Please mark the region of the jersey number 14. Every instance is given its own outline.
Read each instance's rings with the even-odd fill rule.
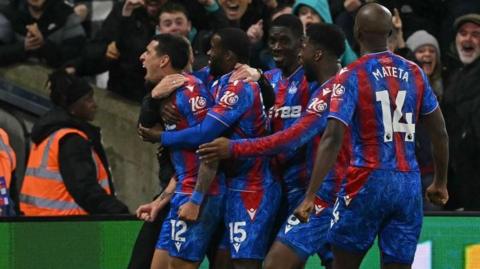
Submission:
[[[389,142],[393,141],[393,136],[394,132],[405,133],[405,141],[411,142],[414,141],[415,125],[413,122],[413,113],[407,113],[403,114],[402,111],[404,103],[406,96],[406,91],[402,90],[398,92],[395,102],[395,108],[393,112],[393,116],[392,118],[390,99],[389,92],[385,90],[383,91],[376,92],[376,101],[381,103],[382,115],[382,121],[384,129],[384,142]],[[404,122],[400,122],[403,117]]]

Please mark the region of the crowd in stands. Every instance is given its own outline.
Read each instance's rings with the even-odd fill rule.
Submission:
[[[6,67],[21,63],[39,64],[65,71],[64,79],[80,87],[86,87],[73,76],[85,77],[92,83],[97,83],[96,76],[108,72],[107,90],[111,91],[139,104],[155,85],[148,85],[145,80],[145,71],[140,57],[153,37],[160,33],[178,34],[189,40],[192,47],[191,71],[197,71],[208,64],[208,53],[212,33],[226,27],[237,27],[246,32],[252,45],[250,66],[266,71],[276,67],[273,57],[268,49],[268,31],[272,20],[282,14],[293,14],[299,17],[304,27],[314,23],[338,24],[345,33],[345,51],[341,59],[342,66],[346,66],[362,54],[354,38],[353,24],[356,12],[364,3],[374,1],[354,0],[138,0],[115,1],[10,0],[0,2],[0,66]],[[480,210],[480,153],[480,3],[474,0],[466,1],[455,0],[447,1],[436,0],[416,1],[403,0],[391,1],[376,1],[389,8],[393,14],[393,30],[389,40],[390,50],[420,65],[428,77],[442,108],[446,121],[450,142],[449,190],[451,199],[444,209],[457,210]],[[78,126],[82,131],[75,134],[56,134],[71,137],[62,142],[64,149],[59,151],[61,157],[57,165],[72,166],[69,156],[80,154],[81,147],[88,151],[82,143],[84,137],[91,139],[96,147],[94,161],[108,165],[95,130],[83,120]],[[102,210],[97,198],[80,195],[82,189],[87,187],[64,182],[71,195],[65,202],[73,200],[88,213],[127,213],[128,208],[112,196]],[[419,161],[425,186],[432,181],[433,172],[430,143],[421,125],[417,129],[417,157]],[[71,106],[84,96],[67,96],[69,89],[63,89],[59,96],[52,87],[52,100],[59,108],[54,115],[64,120],[77,122],[78,118],[72,117]],[[56,129],[51,126],[40,132],[40,125],[49,123],[38,123],[34,129],[33,143],[40,143]],[[113,194],[113,187],[100,183],[92,187],[94,193]],[[90,161],[85,164],[88,168],[62,169],[55,171],[63,174],[78,170],[85,172],[90,171],[95,163]],[[5,160],[9,160],[6,148],[0,148]],[[0,146],[8,145],[8,140],[2,135]],[[99,180],[98,175],[92,175],[89,183]],[[1,171],[7,177],[6,184],[10,181],[9,171]],[[425,209],[441,209],[426,203]]]

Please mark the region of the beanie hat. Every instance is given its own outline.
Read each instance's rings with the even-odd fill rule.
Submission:
[[[454,25],[455,30],[458,31],[459,28],[465,23],[470,22],[480,25],[480,14],[472,13],[471,13],[459,17],[455,20]]]
[[[326,0],[296,0],[292,8],[292,10],[293,14],[298,15],[299,10],[302,5],[308,6],[309,7],[313,9],[322,19],[324,23],[333,23],[330,10],[328,1]]]
[[[80,78],[73,75],[67,73],[63,70],[59,70],[52,73],[48,76],[48,80],[50,84],[50,98],[56,105],[68,107],[77,101],[77,100],[91,92],[93,89],[86,81]]]
[[[413,52],[414,52],[419,48],[424,45],[430,45],[434,46],[437,52],[437,55],[440,56],[440,51],[438,42],[435,37],[430,34],[424,30],[420,30],[415,32],[407,39],[406,43],[409,49]]]
[[[232,51],[237,57],[239,61],[243,63],[247,63],[249,59],[250,55],[250,41],[247,35],[242,29],[236,28],[228,27],[230,28],[224,28],[217,31],[216,33],[221,39],[221,44],[224,49]]]

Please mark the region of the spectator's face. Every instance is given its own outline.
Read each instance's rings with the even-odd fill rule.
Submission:
[[[43,6],[46,1],[47,0],[27,0],[27,2],[29,6],[35,8],[33,9],[39,10],[43,9]]]
[[[224,72],[225,55],[226,53],[223,48],[221,42],[221,38],[219,35],[215,34],[212,38],[210,43],[211,47],[207,54],[209,56],[209,60],[210,72],[213,76],[217,76],[222,75],[226,72]]]
[[[239,20],[245,13],[248,7],[252,0],[218,0],[219,4],[223,9],[226,15],[229,20],[234,21]]]
[[[314,64],[315,54],[319,52],[315,50],[315,46],[308,41],[308,37],[305,37],[302,43],[302,48],[299,54],[300,62],[302,63],[307,81],[312,82],[316,80],[317,80],[316,73],[315,62]]]
[[[158,41],[151,41],[148,45],[145,52],[140,56],[140,60],[142,63],[143,69],[144,67],[146,71],[145,80],[150,82],[157,83],[163,78],[162,71],[162,67],[164,59],[164,56],[158,56],[156,49],[158,45]]]
[[[299,8],[298,12],[298,16],[302,23],[304,27],[304,29],[307,29],[307,26],[314,23],[323,23],[323,21],[319,15],[311,8],[307,6],[303,5]]]
[[[86,121],[92,121],[94,120],[97,109],[97,105],[94,99],[94,98],[93,90],[86,95],[77,100],[76,102],[71,105],[69,109],[70,113],[76,117]]]
[[[179,12],[171,13],[163,12],[159,18],[159,29],[160,33],[165,33],[178,34],[182,36],[187,37],[191,29],[191,23],[183,12]]]
[[[145,3],[145,8],[150,18],[157,18],[160,10],[160,8],[163,4],[167,2],[167,0],[146,0]]]
[[[462,25],[458,30],[456,37],[456,48],[459,55],[460,59],[463,64],[469,64],[476,60],[480,55],[480,25],[471,22],[467,22]]]
[[[301,41],[292,34],[291,30],[285,27],[274,26],[270,29],[269,33],[268,44],[272,54],[274,60],[277,67],[281,69],[289,68],[290,67],[298,62],[298,54],[301,47]]]
[[[435,47],[431,45],[424,45],[420,47],[415,51],[415,57],[417,61],[420,65],[425,73],[430,77],[433,73],[436,67],[437,63],[437,52]]]

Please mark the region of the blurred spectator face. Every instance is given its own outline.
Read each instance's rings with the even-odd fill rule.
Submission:
[[[84,96],[83,96],[73,103],[69,108],[70,113],[76,117],[86,121],[92,121],[94,120],[97,109],[97,105],[95,101],[94,96],[93,90]]]
[[[292,7],[288,6],[285,7],[277,12],[273,14],[272,13],[271,21],[275,20],[278,17],[285,14],[292,14]]]
[[[308,37],[305,37],[302,43],[302,49],[300,50],[299,57],[301,62],[303,66],[305,75],[308,82],[312,82],[316,80],[316,74],[314,62],[314,59],[316,51],[314,46],[309,42],[308,41]]]
[[[270,29],[269,33],[268,44],[272,54],[274,62],[278,68],[283,69],[287,68],[295,64],[298,60],[298,54],[301,47],[301,41],[292,34],[290,29],[283,27],[275,26]]]
[[[239,20],[245,13],[248,7],[252,0],[218,0],[219,4],[223,9],[226,15],[229,20],[234,21]]]
[[[163,4],[167,2],[167,0],[146,0],[145,3],[145,8],[150,18],[157,18],[160,10],[160,8]]]
[[[476,60],[480,55],[480,25],[470,22],[466,22],[459,28],[456,37],[456,48],[459,55],[460,59],[463,64],[469,64]]]
[[[43,8],[43,6],[46,1],[47,0],[27,0],[28,5],[34,9],[35,10],[42,10]]]
[[[299,8],[298,15],[299,19],[300,19],[304,27],[304,29],[306,29],[308,25],[315,23],[323,23],[323,21],[319,15],[311,8],[307,6],[303,5]]]
[[[145,80],[147,81],[156,83],[160,81],[163,77],[161,70],[164,61],[164,57],[158,55],[156,49],[158,45],[158,41],[151,41],[147,46],[146,51],[140,56],[140,60],[142,63],[143,69],[144,67],[146,71]]]
[[[178,34],[182,36],[187,37],[191,29],[191,23],[183,12],[178,12],[172,13],[164,12],[160,14],[159,21],[159,29],[160,33],[165,33]]]
[[[420,65],[425,73],[430,77],[433,73],[436,67],[437,63],[437,52],[434,46],[432,45],[424,45],[420,47],[414,52],[415,57],[417,61]]]
[[[209,60],[210,72],[213,76],[218,76],[223,74],[224,66],[224,57],[226,53],[222,46],[221,39],[220,35],[215,34],[211,39],[210,43],[211,47],[207,54],[209,56]]]

